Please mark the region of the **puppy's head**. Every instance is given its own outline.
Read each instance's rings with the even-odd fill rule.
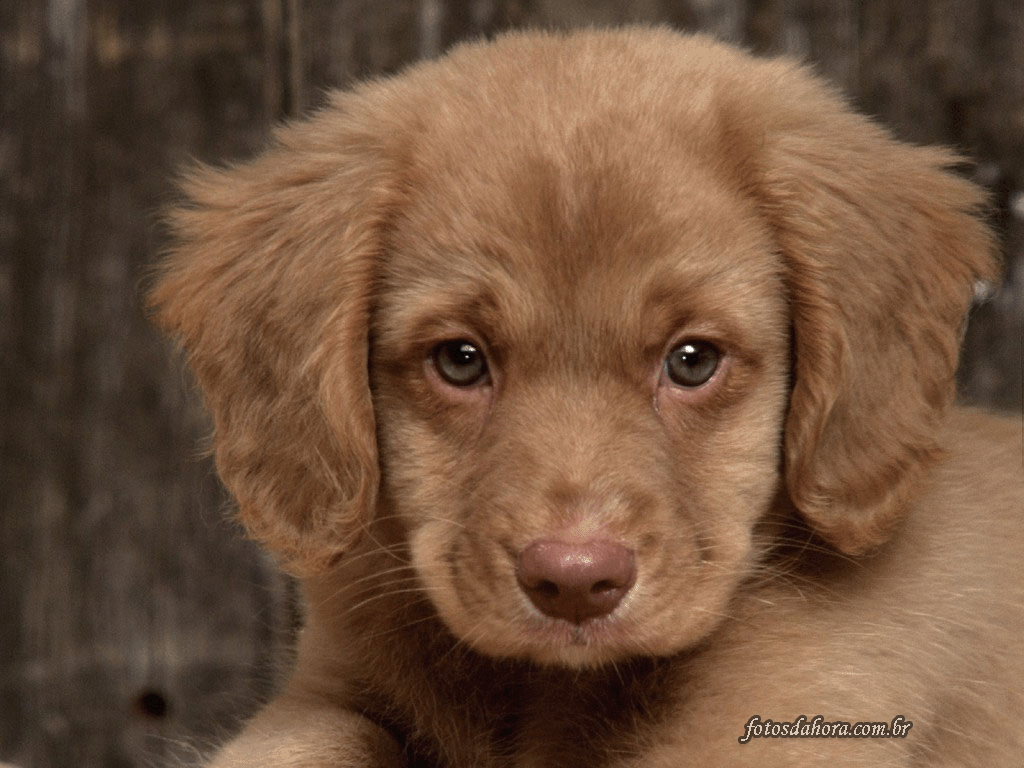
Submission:
[[[849,111],[825,87],[791,64],[757,61],[715,43],[656,30],[559,36],[525,35],[459,49],[443,60],[338,97],[325,113],[281,132],[277,146],[250,165],[224,172],[202,171],[186,185],[192,203],[173,214],[180,241],[153,296],[161,324],[183,341],[215,419],[217,463],[247,525],[299,576],[321,572],[352,548],[377,519],[397,520],[420,585],[454,634],[483,653],[590,666],[630,655],[668,654],[695,643],[712,629],[760,554],[752,530],[787,495],[817,534],[845,553],[858,554],[885,541],[936,451],[933,434],[950,399],[961,325],[974,280],[992,273],[989,234],[973,215],[981,194],[943,169],[952,159],[940,151],[906,147]]]

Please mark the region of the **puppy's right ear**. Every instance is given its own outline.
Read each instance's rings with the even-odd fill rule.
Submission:
[[[760,179],[763,209],[772,224],[789,285],[794,349],[793,380],[784,441],[787,486],[792,500],[817,533],[847,555],[863,554],[886,541],[899,524],[928,469],[944,453],[936,435],[955,394],[954,378],[963,326],[976,281],[998,279],[993,238],[984,219],[985,193],[950,170],[958,158],[943,150],[905,145],[850,109],[827,88],[797,70],[774,69],[774,80],[786,89],[759,106],[768,126],[760,146],[765,162]]]
[[[333,110],[279,132],[275,146],[255,161],[229,170],[198,169],[182,185],[188,201],[170,212],[169,219],[176,240],[149,299],[158,325],[181,342],[213,416],[215,457],[220,477],[238,502],[241,519],[252,536],[267,545],[293,574],[301,576],[320,571],[356,542],[374,508],[379,474],[372,404],[368,381],[368,321],[371,289],[391,176],[379,132],[366,129],[339,104]]]

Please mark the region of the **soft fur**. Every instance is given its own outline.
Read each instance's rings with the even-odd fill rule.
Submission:
[[[830,88],[791,62],[759,60],[705,38],[637,29],[511,36],[458,48],[439,61],[335,95],[320,115],[282,129],[263,157],[229,170],[199,169],[185,183],[188,201],[171,214],[178,241],[152,296],[159,323],[183,343],[214,418],[216,463],[246,525],[303,584],[307,617],[290,683],[214,760],[213,766],[659,767],[702,766],[1019,766],[1024,752],[1022,424],[951,406],[962,323],[977,280],[996,278],[992,239],[978,213],[984,194],[948,169],[957,159],[943,150],[906,146],[850,110]],[[634,559],[635,583],[611,614],[576,623],[541,613],[516,580],[525,550],[535,542],[611,542]],[[898,715],[914,724],[904,738],[742,738],[752,715],[766,721],[889,722]],[[721,365],[705,385],[679,386],[663,363],[682,340],[714,343]],[[453,338],[471,341],[485,356],[490,373],[470,386],[455,386],[438,374],[437,349]]]

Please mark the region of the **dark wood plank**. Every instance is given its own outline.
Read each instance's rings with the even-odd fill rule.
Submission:
[[[0,105],[5,223],[0,231],[4,289],[3,414],[0,603],[5,619],[0,626],[0,755],[26,766],[135,766],[172,752],[185,735],[207,740],[269,687],[270,653],[283,620],[276,576],[222,517],[225,504],[208,461],[196,458],[196,445],[208,428],[181,372],[143,316],[138,294],[148,265],[161,246],[153,214],[168,196],[174,167],[192,155],[210,158],[246,154],[259,145],[280,108],[267,99],[269,31],[258,7],[244,2],[140,3],[81,2],[4,4],[0,35],[5,42]]]

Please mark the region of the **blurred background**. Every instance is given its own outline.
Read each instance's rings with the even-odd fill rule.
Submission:
[[[1007,285],[972,314],[960,384],[965,400],[1016,412],[1022,409],[1024,314],[1024,2],[1011,0],[509,0],[1,0],[0,5],[0,759],[25,768],[121,768],[191,763],[199,750],[223,737],[275,687],[279,660],[296,623],[292,590],[231,524],[227,500],[202,449],[209,427],[179,360],[146,321],[139,294],[164,241],[157,212],[172,197],[174,170],[192,159],[223,162],[258,152],[274,123],[321,104],[325,91],[435,55],[457,41],[526,26],[565,27],[643,22],[708,32],[764,53],[787,53],[808,61],[846,89],[859,108],[882,119],[907,141],[951,143],[978,161],[968,172],[990,189],[1006,259]]]

